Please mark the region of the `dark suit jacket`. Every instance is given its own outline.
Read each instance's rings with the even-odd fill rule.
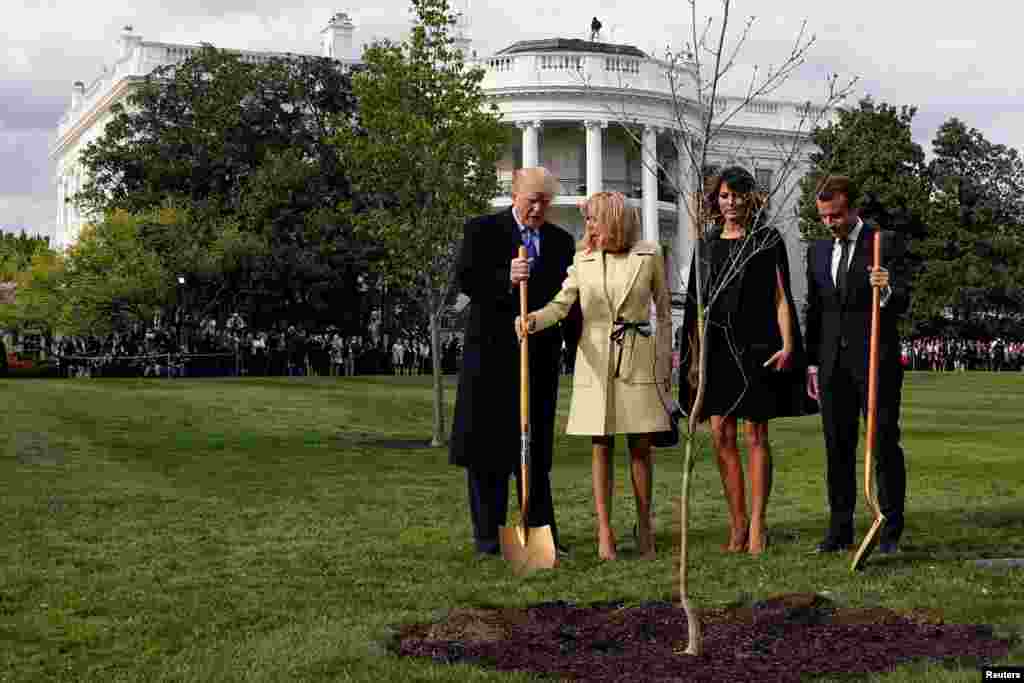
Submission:
[[[867,377],[870,334],[872,293],[868,268],[872,262],[872,240],[879,231],[875,226],[865,223],[851,258],[845,297],[840,297],[831,275],[833,239],[817,240],[809,246],[807,255],[806,348],[809,365],[818,365],[821,384],[826,386],[839,359],[862,381]],[[891,295],[880,313],[879,370],[884,372],[899,368],[900,350],[898,319],[909,306],[909,286],[904,264],[904,244],[901,234],[882,230],[882,265],[890,271]]]
[[[514,329],[514,319],[519,313],[519,290],[510,285],[510,261],[517,256],[522,240],[511,209],[467,221],[456,270],[460,291],[470,296],[449,455],[451,464],[498,471],[514,471],[519,462],[519,345]],[[531,391],[531,430],[534,437],[531,452],[534,468],[550,468],[551,444],[560,354],[563,338],[574,351],[582,321],[578,310],[559,326],[529,336]],[[544,307],[560,289],[575,252],[575,241],[567,231],[547,222],[540,228],[540,254],[533,265],[527,287],[530,312]]]

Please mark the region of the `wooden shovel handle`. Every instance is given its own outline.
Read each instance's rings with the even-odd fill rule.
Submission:
[[[521,429],[525,434],[529,429],[529,367],[528,334],[524,334],[520,343],[520,401]],[[527,280],[519,282],[520,316],[524,326],[527,326],[528,304]],[[525,246],[520,246],[518,256],[523,259],[527,258],[527,251]]]
[[[527,452],[529,448],[530,429],[529,408],[529,377],[528,328],[520,341],[520,395],[521,437],[524,441],[521,448],[520,507],[523,529],[528,528],[526,519],[529,507],[529,470]],[[527,279],[519,282],[520,316],[523,325],[527,328],[528,302]],[[524,259],[528,257],[526,246],[519,246],[518,258]]]
[[[877,406],[880,322],[880,308],[881,292],[879,287],[873,287],[872,300],[869,357],[868,380],[867,417],[865,452],[865,497],[874,510],[876,517],[880,514],[877,508],[877,501],[871,485],[873,466],[873,452],[875,447],[877,424]],[[881,267],[881,231],[876,229],[873,240],[873,268]]]

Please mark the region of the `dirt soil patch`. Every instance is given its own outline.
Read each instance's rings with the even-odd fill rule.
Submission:
[[[994,637],[991,626],[946,624],[937,610],[921,609],[901,614],[884,608],[840,608],[820,594],[787,594],[745,606],[703,611],[704,654],[699,657],[686,656],[687,624],[684,610],[667,601],[628,606],[616,602],[580,606],[560,601],[516,609],[455,609],[439,622],[401,626],[391,646],[399,656],[425,657],[441,663],[469,663],[498,669],[526,671],[553,678],[583,681],[695,681],[752,680],[768,682],[797,682],[813,676],[882,672],[904,661],[926,658],[967,662],[978,667],[1007,655],[1011,642]]]

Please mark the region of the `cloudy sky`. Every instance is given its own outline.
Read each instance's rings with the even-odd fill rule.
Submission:
[[[318,53],[318,34],[334,11],[348,11],[357,25],[357,44],[379,37],[399,38],[408,25],[407,0],[392,0],[332,5],[316,2],[251,0],[136,0],[132,3],[103,0],[12,0],[0,31],[0,168],[0,226],[22,226],[48,234],[57,211],[50,150],[57,122],[69,104],[72,81],[92,82],[117,54],[116,42],[122,26],[131,23],[144,40],[193,44],[206,41],[219,47]],[[816,39],[807,65],[788,89],[795,96],[819,90],[819,74],[832,72],[860,78],[856,96],[870,94],[880,101],[918,106],[913,135],[927,150],[939,124],[956,115],[994,141],[1024,150],[1024,101],[1018,64],[1022,7],[1005,0],[977,0],[969,5],[933,3],[922,0],[866,0],[823,3],[817,0],[733,0],[733,26],[738,27],[747,16],[757,15],[743,58],[745,62],[765,65],[780,61],[804,19]],[[517,40],[550,37],[586,37],[591,17],[597,15],[605,25],[603,39],[632,44],[657,56],[686,40],[691,22],[688,3],[680,0],[565,0],[561,2],[469,0],[474,46],[484,56]],[[699,16],[720,14],[721,0],[696,0]]]

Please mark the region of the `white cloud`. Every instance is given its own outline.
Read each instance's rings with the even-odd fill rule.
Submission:
[[[963,38],[947,38],[945,39],[939,39],[935,41],[935,48],[941,50],[972,50],[977,49],[978,45],[977,41],[973,39]]]
[[[53,136],[52,131],[45,129],[23,129],[5,128],[0,131],[0,157],[5,174],[0,182],[0,193],[30,193],[48,190],[51,183],[47,173],[51,167],[47,158],[47,151]]]

